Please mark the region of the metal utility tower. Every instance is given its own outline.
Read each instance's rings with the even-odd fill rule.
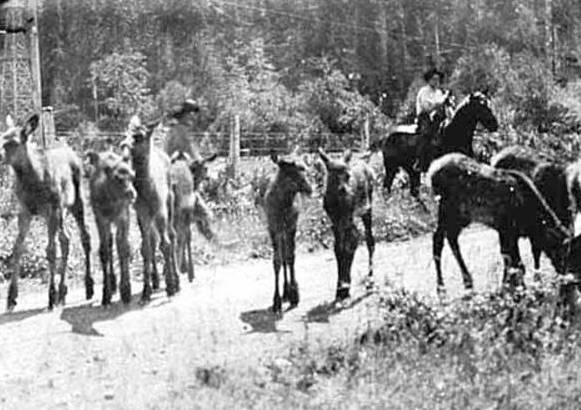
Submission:
[[[39,51],[37,21],[37,0],[0,0],[0,125],[8,113],[17,120],[23,118],[33,112],[40,113],[42,109],[41,92],[40,60]],[[45,145],[44,136],[42,130],[42,121],[40,121],[40,130],[41,142]]]

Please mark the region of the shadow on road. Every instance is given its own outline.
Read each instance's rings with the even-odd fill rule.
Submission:
[[[270,308],[242,312],[239,317],[241,321],[250,325],[251,329],[245,334],[258,333],[275,333],[277,332],[288,333],[288,331],[281,331],[276,328],[276,322],[282,319],[282,315],[273,314],[271,307]]]
[[[366,292],[366,293],[354,299],[350,299],[343,302],[332,301],[330,302],[325,302],[310,309],[303,318],[304,321],[311,323],[313,322],[318,323],[329,323],[330,317],[338,314],[346,310],[348,310],[354,307],[373,294],[373,292]]]
[[[149,305],[142,305],[140,302],[141,293],[133,294],[131,303],[126,305],[120,301],[113,303],[105,308],[99,304],[91,303],[63,309],[62,313],[60,318],[68,323],[72,326],[71,331],[78,334],[89,336],[104,336],[94,328],[94,323],[103,321],[112,320],[132,311],[139,310]],[[158,307],[168,302],[155,305]],[[153,301],[156,298],[154,294]]]
[[[42,313],[48,310],[45,308],[34,308],[36,309],[31,309],[23,311],[18,311],[10,313],[5,313],[0,316],[0,326],[10,323],[18,322],[24,320]]]

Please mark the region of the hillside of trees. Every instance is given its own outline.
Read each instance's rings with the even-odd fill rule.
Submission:
[[[357,132],[364,118],[372,118],[373,132],[380,132],[388,123],[409,118],[415,92],[421,84],[421,73],[435,64],[447,74],[446,85],[458,96],[475,89],[486,88],[493,97],[495,108],[504,127],[559,133],[576,132],[581,119],[581,86],[576,81],[581,70],[581,2],[572,0],[301,0],[44,0],[39,18],[44,104],[55,106],[57,129],[71,129],[89,120],[102,129],[119,129],[135,111],[147,115],[163,110],[185,97],[194,97],[203,103],[204,111],[193,128],[218,131],[225,129],[232,114],[240,114],[242,131],[299,133],[330,132],[339,134]]]

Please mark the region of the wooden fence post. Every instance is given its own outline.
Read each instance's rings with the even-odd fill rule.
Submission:
[[[53,109],[50,105],[42,108],[42,113],[41,120],[42,124],[41,131],[41,141],[44,148],[51,147],[54,143],[56,137],[56,133],[54,120]]]
[[[361,151],[366,151],[369,149],[370,145],[370,121],[369,116],[366,116],[361,133]]]
[[[229,161],[228,167],[229,171],[231,177],[238,177],[239,170],[240,154],[240,119],[239,115],[234,115],[231,120],[230,133]]]

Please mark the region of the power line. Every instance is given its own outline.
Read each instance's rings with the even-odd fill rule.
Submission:
[[[419,41],[424,41],[425,37],[413,36],[408,34],[404,34],[382,29],[378,27],[360,26],[360,25],[326,19],[315,16],[308,17],[295,13],[279,10],[256,6],[239,4],[225,0],[215,0],[215,2],[221,4],[243,9],[268,13],[288,17],[310,22],[328,23],[332,25],[341,26],[357,31],[375,34],[379,32],[383,32],[395,38],[402,38]],[[441,45],[460,48],[468,50],[478,49],[480,47],[467,45],[449,41],[440,41]]]

